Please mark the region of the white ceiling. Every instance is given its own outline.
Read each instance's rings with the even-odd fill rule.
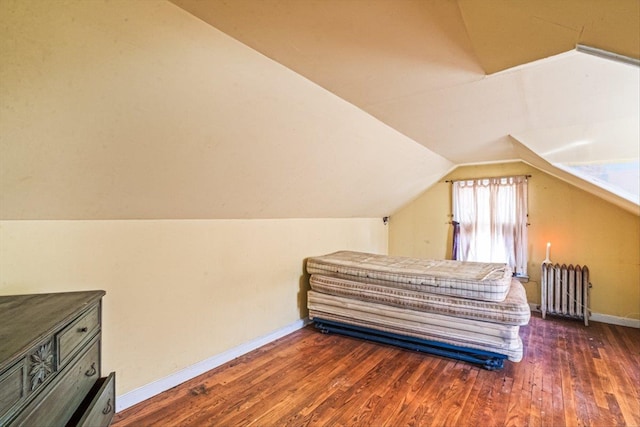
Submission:
[[[576,163],[638,162],[640,115],[640,68],[576,52],[574,46],[585,41],[637,56],[640,48],[638,2],[619,2],[617,10],[597,1],[535,2],[478,1],[298,0],[225,1],[171,0],[176,4],[219,29],[317,83],[457,165],[513,160],[527,160],[555,175],[584,187],[584,180],[561,174],[547,165],[561,163],[558,153],[564,153],[562,159]],[[638,195],[608,194],[615,188],[607,187],[604,192],[595,189],[596,193],[627,209],[638,212]],[[538,159],[522,155],[518,144],[524,144]],[[578,141],[589,141],[589,147],[568,149]],[[495,71],[501,67],[507,69],[487,75],[483,69]]]
[[[444,176],[457,165],[521,159],[639,215],[638,203],[567,171],[566,161],[600,163],[638,158],[639,69],[572,51],[578,42],[637,58],[640,54],[640,1],[618,0],[616,9],[599,0],[534,1],[490,0],[217,0],[81,1],[4,0],[0,2],[0,219],[119,219],[373,217],[391,214]]]

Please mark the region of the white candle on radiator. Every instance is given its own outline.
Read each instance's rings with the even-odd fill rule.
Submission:
[[[551,244],[552,243],[548,242],[546,248],[546,255],[545,262],[548,263],[550,262],[550,257],[549,259],[550,253],[550,248]]]

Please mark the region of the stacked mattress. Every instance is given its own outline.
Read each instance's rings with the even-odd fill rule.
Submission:
[[[467,350],[471,352],[496,354],[515,362],[522,360],[523,346],[519,334],[519,326],[528,324],[530,313],[523,285],[512,277],[511,270],[504,264],[395,257],[348,251],[340,251],[328,255],[309,258],[306,263],[311,289],[308,293],[309,317],[318,323],[328,322],[355,330],[381,332],[393,337],[407,337],[432,343],[441,343],[455,349]]]

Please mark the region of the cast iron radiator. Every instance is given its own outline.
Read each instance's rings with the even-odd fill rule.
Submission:
[[[591,285],[589,281],[589,270],[587,266],[580,266],[552,264],[542,263],[541,286],[541,306],[542,318],[545,319],[547,314],[583,319],[586,327],[588,325],[589,311],[588,307],[589,299],[589,289]]]

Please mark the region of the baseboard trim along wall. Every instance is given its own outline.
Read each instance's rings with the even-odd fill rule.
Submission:
[[[310,319],[306,318],[297,321],[276,331],[248,342],[205,360],[188,367],[168,376],[116,397],[116,412],[119,412],[193,378],[245,354],[300,329],[310,323]]]
[[[116,412],[119,412],[193,378],[245,354],[302,328],[311,322],[306,317],[267,335],[248,342],[186,368],[175,373],[117,397],[116,402]],[[594,321],[636,328],[640,328],[640,320],[596,313],[592,313],[589,319]],[[539,312],[540,310],[537,304],[529,303],[531,310]]]
[[[640,328],[640,320],[604,314],[596,313],[592,312],[589,317],[589,320],[616,325],[636,328]],[[538,304],[529,303],[531,311],[540,312],[540,308]]]

